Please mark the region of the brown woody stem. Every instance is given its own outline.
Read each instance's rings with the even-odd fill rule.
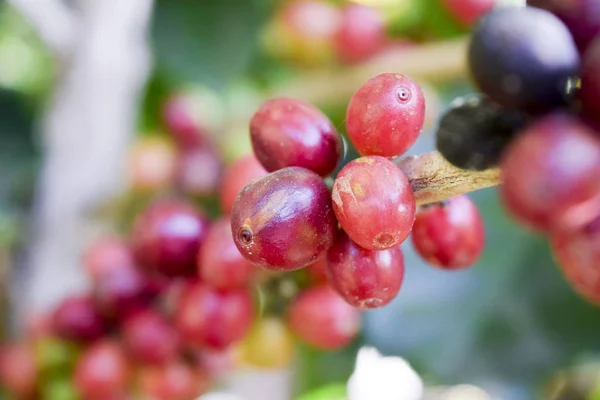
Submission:
[[[476,171],[462,170],[448,163],[440,153],[436,151],[416,156],[411,156],[399,159],[396,163],[408,178],[414,191],[416,201],[418,205],[428,204],[444,200],[450,197],[498,185],[501,183],[499,168],[490,169],[483,171]]]

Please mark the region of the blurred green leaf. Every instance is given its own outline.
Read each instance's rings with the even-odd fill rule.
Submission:
[[[258,45],[257,37],[263,21],[268,14],[268,1],[254,0],[241,1],[237,0],[158,0],[154,13],[153,34],[157,67],[175,81],[190,81],[201,82],[214,88],[221,88],[230,80],[239,76],[249,68]]]
[[[75,344],[55,338],[48,337],[40,340],[36,344],[36,356],[41,374],[46,378],[51,380],[58,379],[69,376],[70,373],[78,356],[79,350]]]
[[[336,384],[331,384],[312,391],[301,396],[297,400],[347,400],[346,387],[346,383],[334,383]]]
[[[0,210],[12,212],[26,208],[32,195],[39,158],[39,153],[34,141],[34,125],[35,115],[33,107],[28,103],[24,95],[10,90],[0,89],[0,120],[2,124],[0,131],[0,176]]]
[[[164,102],[171,93],[172,90],[166,77],[158,71],[154,72],[145,88],[144,99],[142,103],[142,109],[139,115],[138,129],[141,130],[141,134],[148,134],[160,130],[164,130],[162,119],[162,107]]]
[[[339,384],[339,382],[346,382],[354,369],[356,355],[362,341],[359,338],[346,348],[336,351],[325,352],[308,346],[303,344],[299,344],[298,352],[299,356],[299,375],[296,383],[298,393],[305,393],[309,390],[331,384]]]
[[[442,4],[442,0],[421,0],[422,6],[427,12],[424,12],[420,34],[422,39],[428,40],[443,39],[447,39],[459,36],[465,33],[466,29],[460,25],[450,13],[446,7]]]
[[[42,386],[41,391],[41,395],[43,399],[48,400],[76,400],[80,399],[79,393],[77,391],[71,378],[65,377],[61,379],[52,379],[45,382]]]

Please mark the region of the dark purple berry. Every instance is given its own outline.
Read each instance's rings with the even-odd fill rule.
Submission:
[[[485,16],[474,30],[469,48],[468,60],[472,76],[479,88],[493,100],[503,106],[529,112],[541,112],[565,105],[567,98],[567,89],[569,80],[578,74],[580,60],[578,50],[568,29],[556,16],[544,10],[529,7],[497,8]]]

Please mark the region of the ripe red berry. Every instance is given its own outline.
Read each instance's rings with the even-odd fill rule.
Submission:
[[[209,348],[195,349],[194,358],[202,370],[205,371],[211,380],[221,381],[229,376],[233,372],[234,372],[239,362],[239,354],[237,346],[233,346],[223,350],[218,350]]]
[[[407,238],[414,224],[416,204],[409,181],[394,163],[382,157],[371,156],[357,159],[347,164],[338,175],[334,183],[332,192],[333,206],[335,213],[340,224],[349,237],[360,246],[369,250],[383,250],[397,246]]]
[[[587,117],[593,120],[596,124],[600,124],[600,37],[592,43],[584,55],[582,63],[580,96],[583,110]]]
[[[182,362],[173,362],[161,367],[153,367],[145,368],[140,371],[139,382],[142,391],[149,399],[156,400],[188,400],[195,399],[203,393],[207,388],[209,382],[206,376],[200,371]]]
[[[67,298],[59,304],[52,316],[52,325],[54,333],[61,338],[73,341],[92,341],[100,338],[107,332],[107,325],[106,321],[97,308],[92,298],[88,296],[75,296]]]
[[[300,339],[315,347],[327,350],[339,349],[348,345],[358,333],[360,325],[360,314],[359,310],[350,306],[328,285],[315,286],[300,293],[291,304],[288,311],[288,322],[291,329]]]
[[[404,277],[404,260],[402,252],[399,246],[381,251],[372,251],[361,248],[344,233],[340,233],[334,244],[328,252],[328,275],[329,281],[342,297],[351,305],[358,308],[369,309],[383,307],[393,300],[400,290]]]
[[[270,172],[292,166],[304,167],[322,176],[327,176],[335,169],[341,156],[342,146],[341,139],[333,125],[326,115],[312,105],[300,100],[284,98],[277,98],[266,101],[253,117],[250,124],[250,132],[254,153],[263,166]]]
[[[570,283],[577,292],[591,302],[600,305],[600,218],[596,218],[592,223],[576,232],[568,233],[557,233],[552,238],[552,246],[554,254],[562,271]]]
[[[400,74],[385,73],[376,76],[365,83],[353,96],[348,107],[346,124],[349,137],[361,155],[377,155],[385,157],[394,157],[405,153],[415,142],[424,124],[425,112],[425,99],[422,91],[418,84],[408,77]]]
[[[28,399],[35,391],[38,375],[38,370],[35,355],[33,350],[27,343],[15,343],[11,344],[5,344],[0,351],[0,387],[4,388],[8,393],[19,399]]]
[[[129,248],[120,238],[112,237],[102,237],[91,243],[85,252],[83,258],[83,263],[86,271],[93,280],[97,279],[100,276],[109,271],[125,268],[133,267],[134,263],[133,256]]]
[[[297,167],[289,167],[270,174],[252,182],[238,195],[232,211],[232,230],[235,242],[242,255],[254,263],[268,269],[279,270],[291,270],[303,267],[313,262],[329,248],[333,242],[336,224],[328,189],[322,178],[309,170]]]
[[[354,63],[363,61],[378,53],[383,48],[387,42],[384,20],[379,10],[373,7],[355,3],[348,3],[342,11],[340,26],[337,32],[334,40],[335,48],[338,58],[344,62],[349,63]]]
[[[129,353],[137,360],[145,364],[164,364],[175,359],[178,353],[179,347],[178,335],[173,325],[164,317],[155,311],[149,309],[133,315],[124,321],[122,332],[124,344]]]
[[[109,341],[100,341],[84,351],[81,355],[75,367],[74,376],[74,382],[83,399],[88,400],[99,400],[117,398],[125,389],[128,381],[129,369],[127,358],[120,346],[113,342]]]
[[[180,298],[179,306],[176,312],[176,325],[184,340],[194,345],[222,349],[242,339],[250,329],[254,314],[252,300],[249,294],[245,290],[225,291],[212,288],[205,284],[199,283],[187,289]]]
[[[52,312],[43,311],[41,312],[32,312],[28,315],[25,318],[23,330],[24,331],[23,336],[29,340],[36,340],[52,336],[53,326],[53,318]]]
[[[480,19],[484,15],[493,9],[496,4],[494,0],[443,0],[444,5],[459,22],[466,27],[470,27]]]
[[[154,284],[155,282],[144,275],[136,267],[125,267],[113,271],[109,271],[98,278],[94,283],[94,295],[96,303],[103,314],[107,316],[122,318],[127,316],[146,307],[158,294]]]
[[[176,180],[179,187],[186,195],[201,197],[209,196],[217,191],[221,179],[222,169],[222,164],[218,156],[215,151],[208,147],[197,147],[185,150],[180,155],[177,162]]]
[[[239,192],[248,184],[255,179],[260,178],[268,173],[252,153],[237,160],[229,166],[228,166],[223,175],[220,191],[220,202],[223,213],[230,214],[235,200]]]
[[[194,96],[184,93],[177,93],[169,98],[162,107],[162,117],[167,129],[181,148],[193,148],[202,145],[205,133],[205,129],[202,125],[199,119],[200,115]]]
[[[132,245],[135,256],[141,265],[151,271],[155,271],[167,276],[190,276],[196,274],[196,259],[207,231],[209,223],[206,217],[190,204],[175,200],[164,200],[151,205],[138,216],[135,222],[132,233]]]
[[[475,205],[467,196],[456,196],[444,202],[422,207],[418,210],[412,233],[412,241],[418,253],[427,261],[433,265],[446,269],[461,269],[473,265],[479,257],[484,247],[485,233],[481,217]]]
[[[256,267],[250,262],[242,256],[233,239],[231,227],[231,221],[229,217],[223,217],[215,222],[210,227],[198,259],[198,265],[199,273],[203,281],[216,288],[227,289],[241,288],[245,286],[249,283],[256,271]]]
[[[593,131],[575,118],[566,115],[556,114],[539,120],[519,136],[506,150],[501,162],[503,181],[500,192],[505,204],[514,217],[527,226],[540,231],[575,229],[590,222],[600,211],[600,142]]]

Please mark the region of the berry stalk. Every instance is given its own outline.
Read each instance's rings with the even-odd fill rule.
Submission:
[[[396,165],[401,169],[408,178],[413,190],[417,206],[441,201],[454,196],[494,186],[500,184],[500,171],[497,167],[481,171],[473,171],[460,169],[448,163],[439,152],[435,151],[415,156],[404,157],[396,161]]]

